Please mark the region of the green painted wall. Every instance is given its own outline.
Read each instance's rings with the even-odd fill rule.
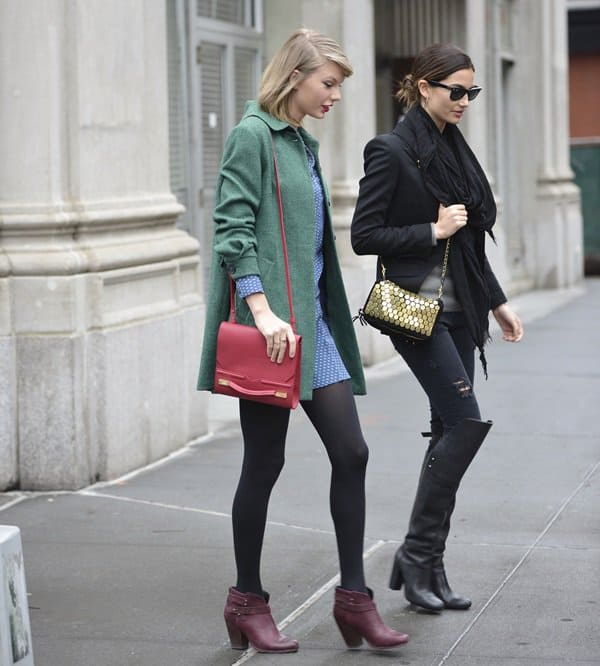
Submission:
[[[571,145],[571,166],[575,174],[575,180],[581,191],[581,200],[584,229],[584,255],[586,259],[586,273],[600,273],[600,143],[593,144]]]

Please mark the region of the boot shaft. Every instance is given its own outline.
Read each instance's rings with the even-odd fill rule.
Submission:
[[[271,610],[267,602],[269,598],[252,593],[241,593],[236,588],[232,587],[229,589],[225,607],[225,612],[230,614],[241,615],[270,614]]]
[[[427,456],[417,489],[405,541],[405,558],[414,564],[427,568],[431,566],[440,552],[439,544],[445,542],[450,524],[450,517],[454,508],[457,489],[463,476],[485,438],[492,424],[472,419],[465,419],[450,431],[442,436],[434,445]]]
[[[492,425],[491,421],[482,421],[474,419],[465,419],[460,422],[450,431],[444,434],[431,449],[425,467],[425,471],[429,472],[441,483],[450,488],[457,489],[465,473],[486,437]]]

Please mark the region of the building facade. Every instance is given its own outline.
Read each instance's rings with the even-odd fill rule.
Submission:
[[[96,480],[111,478],[161,457],[204,432],[203,397],[193,391],[203,318],[198,240],[174,226],[183,209],[170,190],[165,4],[154,0],[49,0],[34,3],[0,0],[0,230],[0,488],[51,489],[79,488]]]
[[[600,79],[600,0],[568,0],[569,78],[570,131],[571,161],[577,184],[581,191],[583,227],[584,231],[584,259],[585,273],[589,275],[600,275],[600,114],[598,110],[600,106],[600,93],[597,83]]]
[[[489,247],[490,262],[510,295],[528,289],[569,287],[582,278],[582,230],[579,195],[569,163],[566,0],[48,0],[35,4],[0,0],[1,104],[3,162],[0,166],[0,479],[0,487],[77,488],[96,479],[108,479],[160,457],[207,432],[207,399],[194,391],[202,331],[204,294],[212,230],[211,214],[220,155],[227,134],[240,117],[246,100],[255,96],[263,65],[297,26],[313,27],[340,40],[354,65],[355,73],[343,86],[343,101],[324,122],[307,122],[308,129],[320,139],[323,168],[330,186],[339,254],[352,307],[359,308],[374,277],[374,258],[353,255],[348,231],[362,174],[362,147],[374,134],[390,130],[399,114],[392,101],[394,83],[420,48],[435,41],[450,41],[466,49],[476,65],[476,82],[484,87],[462,127],[488,174],[498,200],[497,246]],[[357,330],[364,362],[370,365],[393,355],[386,339],[366,327]]]
[[[179,82],[189,81],[188,98],[173,90],[171,135],[177,138],[176,161],[190,170],[176,169],[178,181],[172,186],[189,212],[183,224],[201,243],[202,262],[207,271],[210,242],[212,197],[222,142],[241,114],[245,98],[256,88],[261,68],[284,39],[299,25],[330,33],[342,43],[355,66],[355,73],[344,85],[344,98],[325,122],[307,122],[307,126],[321,141],[323,166],[331,187],[338,246],[352,307],[358,308],[373,277],[373,258],[354,256],[349,243],[349,228],[362,170],[362,149],[369,137],[392,128],[400,113],[393,100],[394,87],[420,48],[439,40],[458,44],[470,54],[476,66],[476,81],[485,88],[460,126],[475,149],[491,181],[498,201],[497,245],[489,247],[491,262],[509,294],[536,288],[561,288],[577,283],[582,277],[583,258],[580,196],[570,167],[569,142],[567,11],[565,0],[328,0],[322,3],[309,0],[220,0],[172,0],[169,37],[172,63],[177,62]],[[358,329],[364,362],[369,364],[388,358],[393,353],[383,338],[369,329]],[[189,117],[193,126],[185,128],[179,119]]]

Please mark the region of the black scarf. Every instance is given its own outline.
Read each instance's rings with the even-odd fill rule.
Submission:
[[[468,213],[467,225],[453,235],[449,255],[449,270],[472,337],[480,352],[480,358],[487,378],[487,367],[483,347],[489,338],[488,321],[490,306],[490,294],[484,274],[485,256],[485,231],[494,239],[492,231],[496,216],[496,206],[490,185],[477,159],[469,147],[457,126],[447,123],[442,134],[426,111],[419,105],[409,110],[403,121],[413,133],[419,166],[422,172],[426,187],[436,200],[446,206],[461,203],[465,205]]]

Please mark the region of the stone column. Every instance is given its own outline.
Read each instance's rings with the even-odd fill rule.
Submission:
[[[491,68],[495,66],[495,55],[489,58],[489,44],[493,42],[490,32],[490,18],[493,18],[493,8],[487,3],[476,0],[465,0],[465,13],[464,48],[471,58],[475,67],[475,82],[484,89],[467,113],[460,127],[487,175],[495,195],[497,206],[497,219],[493,230],[498,244],[486,241],[486,252],[495,274],[506,288],[508,280],[508,271],[506,263],[506,237],[503,225],[503,201],[499,198],[490,166],[490,149],[488,139],[488,124],[492,115],[492,105],[494,101],[494,92],[500,88],[493,85],[494,77]]]
[[[108,479],[168,454],[202,432],[204,426],[201,401],[194,391],[201,327],[200,278],[196,240],[173,226],[181,208],[169,191],[165,25],[165,3],[140,0],[48,0],[36,4],[0,0],[0,118],[0,280],[0,357],[1,379],[0,425],[0,461],[0,488],[12,485],[33,489],[77,488],[99,479]]]
[[[540,151],[539,155],[536,199],[536,286],[543,288],[558,288],[571,286],[581,280],[583,272],[583,240],[579,190],[575,184],[569,161],[568,91],[567,16],[565,0],[551,0],[539,4],[539,39],[534,42],[538,45],[537,60],[545,65],[536,69],[539,83],[537,93],[537,113]]]
[[[328,34],[340,42],[354,69],[354,74],[343,84],[341,101],[324,121],[306,120],[305,125],[319,140],[321,145],[321,161],[331,193],[338,254],[341,261],[345,284],[352,311],[356,312],[363,303],[375,276],[375,256],[359,257],[353,253],[350,242],[350,226],[358,192],[358,183],[363,174],[363,151],[365,144],[376,134],[375,95],[374,11],[372,0],[330,0],[325,3],[319,0],[302,0],[302,24]],[[369,327],[361,327],[357,324],[356,329],[364,363],[369,364],[395,355],[390,345],[381,344],[381,335]]]

